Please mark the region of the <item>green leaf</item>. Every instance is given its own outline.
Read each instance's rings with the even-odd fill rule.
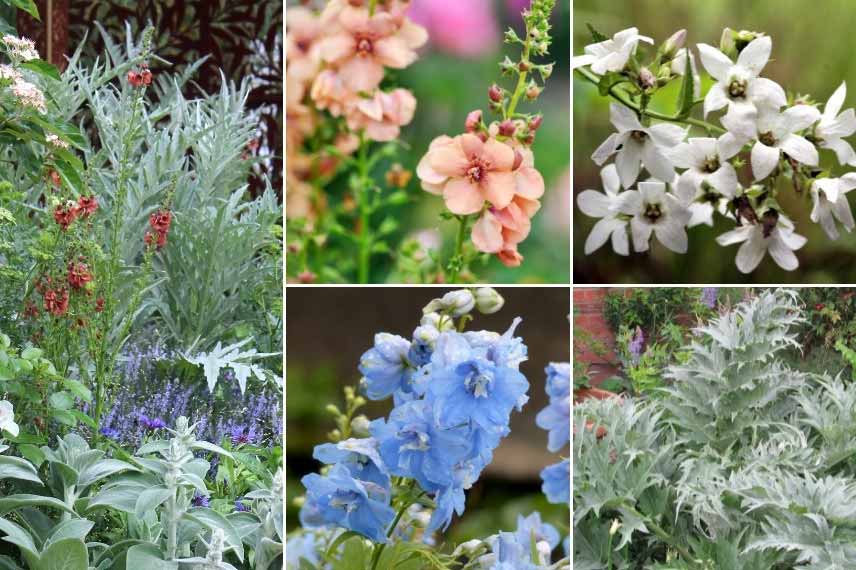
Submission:
[[[49,396],[49,403],[53,408],[61,410],[70,410],[74,405],[74,398],[71,393],[63,391],[55,392]]]
[[[0,497],[0,516],[11,511],[26,507],[51,507],[71,514],[76,515],[74,511],[64,503],[56,498],[29,494],[19,494],[5,497]]]
[[[613,87],[627,80],[625,77],[618,73],[612,72],[608,72],[600,78],[598,85],[598,91],[601,96],[607,96]]]
[[[42,554],[37,570],[88,570],[88,551],[86,545],[82,540],[75,538],[67,538],[51,544]]]
[[[0,570],[22,570],[13,559],[5,555],[0,555]]]
[[[178,570],[178,563],[163,560],[161,552],[157,546],[148,543],[134,546],[128,549],[126,557],[126,568],[133,569],[158,570]]]
[[[8,478],[33,482],[42,485],[42,482],[35,467],[28,460],[16,457],[0,455],[0,479],[4,479]]]
[[[68,389],[73,395],[82,400],[88,402],[92,402],[92,393],[87,387],[77,380],[65,379],[62,383],[64,387]]]
[[[678,100],[678,117],[685,118],[689,116],[694,103],[694,84],[690,53],[688,52],[686,59],[684,73]]]
[[[21,358],[30,361],[36,360],[40,358],[43,354],[42,350],[32,346],[24,349],[21,353]]]
[[[209,442],[203,441],[196,441],[191,447],[195,449],[200,449],[215,453],[231,458],[234,458],[229,452],[218,446]]]
[[[0,529],[7,535],[1,539],[15,545],[20,549],[31,557],[38,558],[38,550],[31,536],[25,529],[11,521],[0,518]]]
[[[34,18],[41,21],[37,6],[33,0],[2,0],[8,5],[13,6],[26,12]]]
[[[609,38],[594,28],[591,23],[585,23],[591,35],[594,42],[599,43],[608,40]]]
[[[86,519],[77,518],[67,520],[61,523],[56,526],[46,544],[54,543],[71,538],[83,541],[94,525],[94,522]]]
[[[90,511],[97,507],[106,507],[128,513],[134,513],[138,497],[142,491],[142,487],[127,485],[116,485],[102,489],[88,504],[87,511]]]
[[[157,486],[145,490],[140,493],[135,504],[135,513],[137,517],[142,518],[146,512],[154,510],[173,495],[173,492],[162,486]]]
[[[385,236],[390,234],[396,231],[399,226],[399,222],[395,218],[391,217],[386,217],[382,222],[378,228],[377,233],[380,236]]]
[[[85,469],[80,475],[78,486],[85,487],[112,475],[124,471],[139,471],[136,467],[126,462],[114,459],[103,459]]]
[[[56,67],[48,62],[40,59],[33,60],[23,63],[21,66],[37,73],[43,76],[58,81],[62,80],[60,74]]]
[[[210,529],[220,528],[225,532],[226,542],[233,549],[239,560],[243,562],[244,558],[244,552],[242,538],[240,534],[225,516],[209,508],[198,507],[189,509],[184,515]]]
[[[341,545],[350,539],[354,537],[358,537],[363,536],[358,533],[354,531],[348,531],[339,535],[333,542],[328,549],[324,557],[326,559],[330,559],[336,552]]]

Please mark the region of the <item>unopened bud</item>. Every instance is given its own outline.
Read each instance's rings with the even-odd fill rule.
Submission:
[[[456,558],[461,556],[465,556],[469,557],[483,549],[483,542],[477,539],[473,539],[458,545],[453,552],[452,557]]]
[[[514,122],[510,119],[506,119],[500,123],[499,128],[499,134],[505,137],[509,137],[513,136],[516,130],[516,126]]]
[[[526,61],[520,61],[517,66],[519,71],[522,72],[527,72],[531,69],[531,65]]]
[[[488,94],[490,100],[496,103],[500,103],[503,98],[501,89],[494,83],[489,89]]]
[[[656,84],[656,78],[652,72],[646,67],[640,68],[638,81],[639,85],[643,90],[647,90],[653,88]]]
[[[514,149],[514,160],[512,170],[516,170],[522,165],[523,159],[523,155],[518,149]],[[531,136],[533,135],[528,135]],[[533,140],[534,142],[534,137]]]
[[[495,289],[488,287],[483,287],[476,289],[474,297],[475,299],[475,306],[478,311],[483,314],[492,314],[498,312],[504,305],[504,299]]]
[[[328,404],[325,408],[326,411],[332,415],[337,416],[341,415],[341,413],[339,409],[336,405],[332,404]]]
[[[482,110],[474,110],[469,113],[465,121],[465,130],[471,133],[480,130],[482,122]]]
[[[525,92],[526,98],[531,101],[536,99],[541,95],[542,89],[536,84],[533,81],[527,88]]]
[[[735,33],[729,27],[724,28],[721,36],[719,48],[721,52],[730,58],[733,58],[736,54]]]
[[[611,525],[609,530],[609,534],[610,536],[614,536],[617,532],[621,526],[621,524],[618,519],[614,519]]]
[[[674,57],[679,49],[680,49],[684,46],[687,34],[686,29],[681,29],[676,32],[665,41],[662,47],[664,58],[670,59]]]
[[[370,422],[367,416],[362,414],[353,418],[351,422],[351,429],[354,435],[360,437],[369,437],[369,430]]]
[[[298,279],[301,284],[310,284],[314,282],[317,276],[312,272],[307,270],[302,272],[298,275]]]
[[[467,314],[471,312],[475,305],[475,299],[471,291],[467,289],[452,291],[446,294],[442,298],[433,300],[423,309],[423,313],[429,313],[438,311],[446,313],[454,317],[459,317]]]
[[[528,124],[529,130],[533,131],[537,131],[541,127],[543,120],[543,115],[537,115],[531,118]]]

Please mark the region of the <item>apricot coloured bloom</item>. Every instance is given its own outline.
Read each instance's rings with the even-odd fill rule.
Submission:
[[[387,93],[377,90],[372,97],[362,98],[355,104],[347,116],[348,127],[354,132],[364,128],[367,137],[372,140],[382,142],[390,141],[396,139],[400,132],[400,127],[408,124],[412,121],[416,107],[416,99],[410,91],[399,88]]]
[[[491,137],[484,141],[477,135],[468,133],[452,138],[444,135],[435,139],[417,167],[417,174],[421,180],[423,189],[431,193],[442,195],[448,209],[454,214],[465,215],[481,212],[486,200],[499,209],[509,205],[514,197],[517,184],[513,169],[515,165],[515,152],[511,147]]]
[[[409,20],[397,18],[392,14],[378,11],[371,17],[366,7],[345,6],[334,20],[338,27],[320,42],[319,48],[322,60],[336,66],[346,87],[355,91],[370,91],[379,85],[384,76],[384,67],[399,69],[405,68],[416,60],[417,56],[415,49],[427,42],[427,34],[424,29],[409,22]]]

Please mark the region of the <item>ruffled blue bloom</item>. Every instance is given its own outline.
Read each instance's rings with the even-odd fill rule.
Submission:
[[[431,325],[421,325],[414,330],[413,339],[408,354],[408,358],[412,365],[416,367],[420,367],[430,362],[434,349],[436,341],[440,333],[438,329]]]
[[[326,464],[341,464],[347,467],[352,477],[359,480],[371,482],[384,487],[388,487],[390,482],[388,469],[379,455],[377,439],[371,438],[360,439],[352,438],[335,444],[329,443],[316,446],[313,453],[314,458]]]
[[[536,511],[526,517],[518,514],[517,521],[517,528],[515,535],[518,542],[526,548],[528,545],[531,552],[531,545],[542,541],[547,542],[551,550],[556,548],[560,540],[560,536],[558,530],[551,524],[542,522],[540,513]]]
[[[529,385],[525,377],[516,369],[500,365],[474,354],[464,336],[457,333],[445,333],[438,341],[438,352],[442,348],[445,355],[454,355],[452,359],[446,356],[447,367],[434,371],[428,385],[428,398],[433,402],[435,416],[441,426],[456,426],[470,421],[487,430],[508,424],[512,410],[525,402]]]
[[[570,396],[571,392],[570,388],[571,384],[570,379],[570,363],[551,363],[544,369],[547,375],[546,392],[550,398],[556,398],[560,399]]]
[[[548,450],[552,452],[558,451],[570,441],[570,395],[563,398],[552,398],[550,404],[536,415],[536,424],[541,428],[548,431]]]
[[[515,534],[508,532],[500,532],[492,544],[492,550],[496,556],[494,564],[490,566],[490,570],[537,570],[539,567],[531,561],[531,550],[528,545],[524,545],[519,542]]]
[[[462,515],[465,509],[465,498],[464,489],[459,486],[449,486],[438,492],[435,498],[436,507],[426,528],[425,535],[429,536],[438,530],[445,531],[451,522],[453,514],[457,512],[458,516]]]
[[[422,489],[428,492],[434,492],[453,483],[452,469],[455,464],[468,456],[471,452],[470,433],[466,426],[445,429],[435,424],[431,405],[423,400],[415,400],[401,405],[393,409],[388,420],[380,419],[374,420],[370,426],[370,434],[379,442],[380,456],[392,474],[416,479]]]
[[[304,476],[301,481],[307,491],[306,500],[300,512],[300,523],[306,527],[315,527],[332,524],[354,531],[376,542],[388,542],[386,532],[395,516],[395,511],[389,506],[390,490],[373,483],[354,479],[345,465],[337,464],[324,476],[314,473]]]
[[[379,333],[375,335],[374,346],[361,356],[359,370],[364,377],[365,393],[369,399],[376,400],[387,398],[397,390],[410,392],[410,382],[414,369],[408,359],[411,343],[402,337],[386,333]]]
[[[550,465],[543,469],[540,474],[543,481],[542,486],[542,491],[546,496],[550,503],[559,504],[570,504],[570,460],[566,459],[556,464]]]
[[[301,532],[301,533],[289,536],[286,541],[286,570],[300,570],[302,561],[308,562],[313,567],[317,567],[322,563],[317,552],[323,548],[323,544],[319,544],[314,533],[308,532]]]

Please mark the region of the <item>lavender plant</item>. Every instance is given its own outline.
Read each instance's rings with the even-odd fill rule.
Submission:
[[[772,54],[773,40],[761,32],[724,29],[718,49],[705,43],[696,44],[699,56],[712,84],[705,94],[693,51],[685,46],[687,30],[680,30],[659,45],[633,27],[607,37],[590,27],[594,41],[572,63],[578,77],[597,86],[601,96],[612,98],[610,120],[616,130],[591,156],[599,167],[614,158],[601,172],[604,192],[585,190],[576,201],[584,215],[600,218],[585,242],[587,256],[611,240],[615,253],[629,255],[628,229],[636,252],[649,250],[652,233],[665,248],[681,254],[688,252],[687,229],[700,225],[713,226],[715,217],[723,217],[734,228],[716,237],[722,247],[739,244],[735,264],[742,273],[752,273],[768,253],[780,267],[791,272],[800,265],[795,252],[807,243],[784,208],[782,197],[790,192],[811,200],[810,221],[819,224],[830,239],[839,239],[839,226],[850,233],[855,226],[847,195],[856,185],[856,174],[845,171],[856,164],[856,154],[846,138],[856,133],[856,117],[852,108],[842,111],[847,92],[843,82],[822,107],[811,96],[788,94],[776,81],[760,76]],[[677,81],[681,86],[671,114],[654,110],[653,100],[663,101],[662,91]],[[821,167],[821,152],[834,154],[840,167]],[[702,105],[702,118],[696,117],[696,106]],[[638,48],[644,43],[651,46],[647,53]],[[649,178],[639,178],[643,166]]]
[[[780,361],[783,351],[800,345],[795,331],[802,318],[796,295],[791,290],[767,291],[697,329],[697,339],[688,346],[689,360],[670,367],[666,375],[670,381],[659,398],[625,398],[581,403],[574,407],[574,566],[591,569],[646,567],[661,569],[722,569],[850,568],[856,561],[852,499],[855,488],[852,435],[853,429],[852,405],[856,387],[837,378],[794,370]]]
[[[330,435],[331,442],[315,446],[314,457],[325,465],[319,472],[305,476],[300,520],[303,528],[289,539],[289,568],[390,568],[402,565],[415,568],[568,568],[568,558],[552,564],[551,552],[559,542],[558,530],[542,521],[538,512],[519,520],[517,533],[503,533],[459,546],[449,553],[433,548],[434,538],[448,527],[455,514],[462,515],[466,507],[466,491],[476,482],[509,429],[510,416],[527,402],[529,384],[518,368],[527,357],[527,346],[514,333],[521,320],[517,317],[505,333],[465,330],[474,312],[493,313],[501,309],[505,301],[491,288],[454,290],[428,304],[410,340],[388,333],[377,333],[374,344],[360,359],[360,395],[346,387],[344,411],[332,404],[328,407],[338,426]],[[387,417],[371,420],[356,413],[367,400],[392,400],[395,405]],[[551,418],[552,410],[541,416],[555,433],[553,446],[562,442],[560,419]],[[561,391],[562,382],[559,375],[551,385]]]

